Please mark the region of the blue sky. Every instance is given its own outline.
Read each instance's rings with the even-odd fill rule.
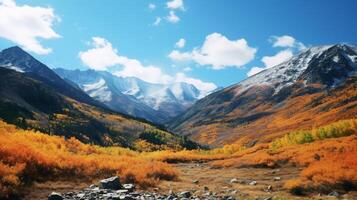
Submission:
[[[133,0],[15,0],[0,0],[0,49],[15,45],[23,47],[40,60],[52,68],[60,67],[70,69],[86,69],[90,68],[109,71],[120,76],[136,76],[150,82],[165,83],[181,81],[193,83],[205,91],[217,86],[226,86],[239,82],[250,74],[272,66],[289,58],[298,51],[310,46],[339,43],[357,44],[357,19],[356,15],[357,1],[353,0],[334,1],[330,0],[311,0],[307,1],[297,0],[245,0],[159,0],[155,1]],[[175,45],[181,38],[186,41],[179,44]]]

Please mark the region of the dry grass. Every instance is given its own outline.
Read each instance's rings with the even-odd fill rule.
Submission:
[[[331,131],[327,131],[329,137],[321,137],[315,141],[310,141],[307,143],[300,144],[300,142],[293,143],[288,141],[294,141],[301,136],[300,132],[295,132],[296,134],[291,134],[275,141],[279,141],[279,146],[273,145],[274,142],[267,144],[260,144],[252,148],[232,154],[232,158],[216,161],[211,164],[215,167],[242,167],[247,166],[276,167],[283,166],[287,164],[295,165],[305,167],[298,179],[287,181],[284,187],[295,193],[301,193],[302,191],[315,190],[327,191],[332,188],[339,188],[347,190],[357,188],[357,137],[356,120],[350,120],[352,126],[346,129],[346,121],[338,122],[321,128],[327,130],[332,127],[333,132],[340,133],[333,136],[341,138],[332,138]],[[334,129],[344,123],[341,130],[347,130],[350,136],[344,137],[340,137],[346,134],[342,131],[340,132]],[[288,137],[292,140],[287,140]],[[298,141],[305,141],[304,139]]]
[[[22,186],[35,181],[54,179],[61,177],[70,179],[72,177],[80,178],[91,177],[104,177],[118,174],[121,178],[123,182],[134,182],[143,187],[156,185],[160,179],[171,180],[177,178],[177,171],[167,164],[159,161],[155,161],[143,158],[138,156],[139,154],[130,150],[118,147],[102,147],[84,144],[73,138],[66,140],[62,137],[55,136],[51,136],[37,132],[21,130],[17,129],[13,126],[0,122],[0,198],[8,197],[16,194]]]

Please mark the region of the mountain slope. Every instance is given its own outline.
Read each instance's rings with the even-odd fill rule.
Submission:
[[[21,56],[18,53],[16,57],[5,60],[4,57],[9,58],[7,55],[1,54],[1,61],[5,64],[0,64],[0,118],[9,123],[14,124],[22,128],[39,130],[45,133],[65,136],[66,137],[74,137],[86,143],[92,143],[102,145],[117,145],[142,150],[169,149],[194,148],[198,147],[197,144],[185,139],[185,138],[165,131],[143,120],[137,119],[112,111],[89,97],[79,89],[69,84],[44,65],[40,63],[26,53]],[[71,93],[75,91],[78,95]]]
[[[288,61],[272,68],[268,69],[237,84],[214,93],[200,100],[182,115],[169,122],[169,128],[182,134],[187,135],[201,142],[213,145],[219,145],[237,142],[247,144],[253,144],[257,142],[268,141],[291,130],[309,128],[326,124],[340,119],[351,118],[357,116],[357,83],[356,79],[357,63],[357,54],[354,46],[343,45],[323,46],[310,48],[302,52]]]
[[[49,68],[45,65],[34,58],[29,54],[23,50],[19,47],[15,46],[16,47],[11,47],[0,52],[0,66],[15,70],[19,72],[24,73],[28,76],[40,81],[54,88],[62,94],[72,98],[79,101],[87,103],[91,105],[100,106],[104,106],[99,103],[91,98],[84,92],[72,86],[65,81],[61,78]]]
[[[153,122],[162,123],[181,113],[194,103],[198,99],[201,94],[199,90],[192,85],[185,83],[177,83],[166,85],[149,83],[133,77],[117,77],[108,72],[89,70],[85,71],[75,70],[55,69],[55,72],[65,79],[76,84],[89,95],[102,103],[115,110],[137,117],[143,118]]]

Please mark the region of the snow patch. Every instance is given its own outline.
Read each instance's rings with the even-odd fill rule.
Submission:
[[[108,88],[104,79],[100,79],[99,81],[91,84],[84,84],[83,86],[83,90],[93,98],[94,98],[100,101],[101,102],[108,102],[112,100],[112,94],[108,89]]]

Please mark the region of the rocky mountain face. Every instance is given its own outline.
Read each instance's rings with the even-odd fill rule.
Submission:
[[[183,114],[168,123],[170,129],[191,137],[201,142],[213,145],[219,145],[236,142],[246,144],[270,140],[296,128],[303,129],[321,125],[341,119],[350,118],[357,116],[357,55],[356,46],[347,45],[316,46],[305,50],[286,62],[261,72],[237,84],[216,92],[200,100]]]
[[[109,72],[89,70],[85,71],[75,70],[67,70],[58,68],[60,69],[55,69],[55,72],[66,80],[75,84],[90,96],[106,105],[112,109],[133,116],[143,118],[152,122],[161,123],[165,122],[181,113],[193,104],[202,94],[195,86],[186,83],[158,84],[149,83],[133,77],[120,77],[113,75]]]
[[[45,133],[64,136],[67,138],[71,137],[75,137],[83,142],[101,145],[118,145],[140,150],[139,144],[145,143],[150,144],[155,148],[196,148],[198,145],[181,136],[170,133],[144,120],[131,117],[114,111],[108,108],[103,104],[93,99],[81,90],[64,80],[45,65],[41,63],[18,47],[14,47],[0,52],[0,119],[6,122],[25,129],[29,128],[41,131]]]

